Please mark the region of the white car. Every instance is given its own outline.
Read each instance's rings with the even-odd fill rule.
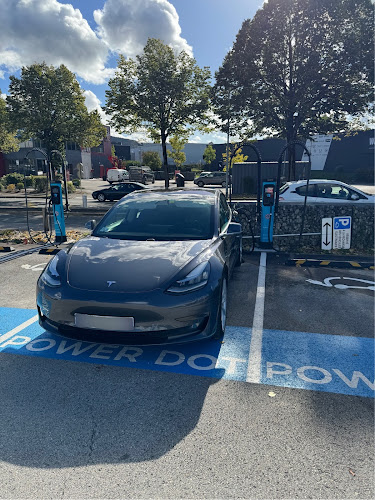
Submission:
[[[112,168],[107,170],[107,181],[111,184],[114,182],[120,182],[129,180],[129,173],[127,170],[123,169]]]
[[[307,203],[364,203],[374,203],[375,199],[374,195],[367,194],[351,186],[340,181],[320,179],[312,179],[309,183]],[[286,183],[280,188],[279,201],[284,202],[303,203],[305,198],[307,180],[301,180]]]

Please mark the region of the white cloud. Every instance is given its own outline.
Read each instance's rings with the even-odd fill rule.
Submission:
[[[108,47],[91,28],[88,23],[83,17],[79,9],[75,9],[72,5],[60,3],[56,0],[0,0],[1,23],[0,38],[0,62],[10,71],[15,71],[22,66],[44,61],[48,64],[56,65],[65,64],[69,69],[87,81],[99,84],[104,82],[114,74],[114,70],[105,66],[108,53]]]
[[[184,50],[192,56],[192,49],[181,35],[181,31],[178,14],[174,6],[168,0],[108,0],[102,10],[94,10],[94,18],[99,27],[98,32],[112,50],[123,53],[126,57],[133,57],[142,52],[148,38],[159,38],[174,49],[178,51]]]
[[[90,112],[94,110],[97,110],[100,116],[101,120],[103,124],[108,125],[110,124],[110,119],[103,110],[101,106],[101,102],[94,92],[93,92],[89,90],[85,90],[84,93],[85,99],[85,103],[88,110]]]

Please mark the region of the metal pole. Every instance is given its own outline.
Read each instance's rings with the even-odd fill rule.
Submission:
[[[226,155],[226,199],[228,199],[228,193],[229,175],[229,116],[228,114],[228,120],[227,127],[228,127],[227,132],[227,136]]]

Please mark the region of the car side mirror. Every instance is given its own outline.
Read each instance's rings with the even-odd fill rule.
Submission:
[[[238,223],[231,222],[228,226],[227,230],[227,234],[241,234],[242,232],[242,225]]]
[[[87,229],[94,230],[94,228],[95,228],[97,224],[96,220],[89,220],[91,221],[86,222],[84,227]]]
[[[350,199],[354,201],[355,201],[359,200],[360,196],[354,193],[352,195],[351,193]]]

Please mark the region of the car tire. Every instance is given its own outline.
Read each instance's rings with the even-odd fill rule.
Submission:
[[[106,199],[105,195],[103,193],[99,193],[101,194],[98,194],[97,198],[99,202],[104,202]]]
[[[242,237],[240,241],[240,246],[237,258],[235,265],[237,267],[241,266],[241,265],[243,261],[243,257],[242,252],[243,254],[242,247]]]
[[[220,292],[219,306],[218,311],[215,332],[212,337],[214,340],[221,339],[224,335],[226,322],[227,306],[227,279],[225,274],[222,279],[221,287]]]
[[[221,185],[224,189],[226,186],[226,181],[223,181],[221,184]]]
[[[204,187],[204,182],[200,181],[197,182],[198,187],[202,187],[200,188]]]

